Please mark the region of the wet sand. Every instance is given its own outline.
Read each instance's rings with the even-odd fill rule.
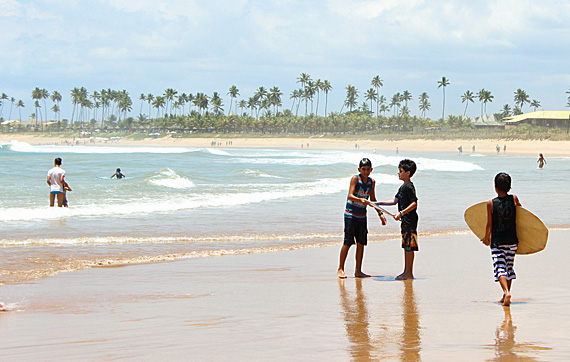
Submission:
[[[490,252],[470,234],[439,236],[420,239],[420,251],[416,256],[415,281],[393,281],[402,268],[402,253],[397,240],[373,243],[366,248],[364,271],[372,274],[373,278],[338,280],[336,270],[340,246],[256,254],[201,258],[153,264],[83,270],[23,284],[1,286],[2,299],[12,311],[0,313],[0,360],[19,361],[109,361],[122,359],[149,360],[157,359],[215,361],[223,360],[274,361],[301,361],[305,360],[354,361],[381,360],[420,361],[484,360],[561,361],[570,359],[568,336],[570,325],[567,250],[568,230],[554,230],[551,234],[547,250],[534,255],[517,257],[515,266],[518,278],[513,284],[513,303],[509,309],[495,303],[500,297],[500,287],[493,282]],[[353,247],[347,261],[347,273],[352,274],[354,266]]]

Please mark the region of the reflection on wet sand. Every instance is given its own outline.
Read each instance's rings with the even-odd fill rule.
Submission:
[[[354,292],[344,284],[347,283],[352,287],[350,278],[348,281],[339,279],[340,294],[346,333],[349,344],[348,351],[353,361],[366,361],[383,359],[398,360],[409,362],[421,362],[421,334],[420,317],[414,292],[412,279],[402,283],[403,288],[402,297],[391,300],[387,303],[382,300],[371,301],[371,307],[368,303],[372,291],[363,290],[363,280],[356,278],[355,280]],[[401,305],[401,314],[398,310],[397,305]],[[372,289],[377,287],[369,284]],[[369,309],[373,308],[373,314]]]
[[[513,324],[510,307],[503,307],[504,311],[504,321],[496,328],[495,339],[495,343],[493,347],[495,352],[495,357],[488,361],[526,361],[531,362],[540,360],[534,357],[521,355],[519,353],[527,353],[538,352],[542,350],[551,350],[547,347],[543,347],[533,343],[515,343],[515,332],[517,327]]]
[[[413,280],[407,280],[403,282],[404,286],[404,291],[402,299],[402,309],[403,331],[400,346],[401,355],[399,360],[407,362],[416,362],[421,361],[421,330],[419,314],[413,288]]]
[[[354,361],[368,361],[375,360],[373,353],[373,346],[371,342],[371,336],[368,307],[366,297],[362,289],[362,279],[355,278],[356,290],[352,298],[350,293],[345,290],[345,280],[339,279],[339,284],[341,303],[343,308],[346,333],[350,343],[349,351],[351,356]]]

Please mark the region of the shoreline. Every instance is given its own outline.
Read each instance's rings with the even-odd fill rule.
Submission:
[[[96,142],[92,143],[87,139],[74,139],[81,142],[80,145],[96,146],[111,146],[115,147],[128,146],[191,147],[206,148],[216,147],[225,148],[280,148],[303,149],[336,149],[343,150],[358,149],[367,151],[372,150],[398,152],[446,152],[457,153],[460,145],[463,149],[463,153],[468,154],[472,153],[472,146],[475,146],[475,153],[484,154],[496,154],[497,143],[501,148],[500,154],[523,155],[537,155],[542,152],[546,158],[550,156],[570,156],[570,141],[483,139],[461,139],[449,140],[413,139],[391,140],[376,140],[364,137],[351,139],[339,139],[323,137],[280,138],[224,137],[218,134],[214,134],[210,137],[190,138],[173,138],[169,136],[158,138],[146,138],[142,140],[134,140],[123,138],[115,142]],[[6,144],[12,141],[24,142],[33,145],[67,145],[73,143],[73,138],[22,134],[1,134],[0,143]],[[503,151],[506,144],[506,153]]]

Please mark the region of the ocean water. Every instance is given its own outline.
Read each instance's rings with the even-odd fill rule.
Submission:
[[[266,149],[104,146],[33,145],[14,141],[0,147],[0,283],[24,281],[93,266],[163,261],[181,258],[205,257],[340,244],[342,239],[343,213],[350,177],[357,173],[357,163],[363,157],[371,158],[374,169],[371,176],[377,181],[376,194],[379,200],[392,199],[401,183],[397,177],[397,163],[405,157],[416,161],[419,169],[412,179],[416,187],[418,199],[420,249],[422,236],[468,232],[462,214],[469,205],[494,197],[493,177],[502,170],[513,176],[513,193],[518,195],[523,205],[534,212],[551,228],[568,228],[566,210],[570,200],[568,176],[570,157],[549,157],[545,169],[536,169],[536,157],[502,154],[496,155],[445,153],[401,153],[358,150]],[[69,208],[50,208],[46,175],[56,157],[62,157],[67,181],[74,191],[68,193]],[[369,239],[373,242],[399,237],[399,224],[393,220],[385,227],[381,227],[376,215],[369,213]],[[121,180],[107,179],[119,167],[129,178]]]

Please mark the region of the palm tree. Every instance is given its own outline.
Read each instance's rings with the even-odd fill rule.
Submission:
[[[301,83],[302,88],[305,93],[306,91],[306,85],[311,79],[310,75],[306,73],[301,73],[299,77],[297,79],[297,83]],[[305,117],[307,114],[307,105],[308,99],[309,98],[305,97]]]
[[[47,122],[47,108],[46,103],[46,99],[49,98],[49,92],[45,89],[41,89],[40,92],[40,97],[43,101],[44,105],[44,109],[46,110],[44,113],[44,117],[46,122]]]
[[[345,89],[346,89],[347,93],[346,99],[343,106],[344,108],[344,105],[348,106],[350,112],[352,112],[352,109],[357,105],[358,91],[355,87],[349,84]]]
[[[58,115],[60,111],[59,106],[56,104],[55,103],[51,109],[54,113],[54,119],[59,119]]]
[[[239,105],[241,112],[240,112],[243,116],[243,109],[247,107],[247,102],[243,99],[239,101]]]
[[[147,102],[149,107],[149,113],[148,115],[150,120],[151,114],[151,106],[154,100],[154,97],[151,93],[147,94],[146,99]]]
[[[317,95],[317,101],[315,114],[318,115],[318,111],[320,98],[320,91],[322,90],[323,82],[320,80],[322,79],[317,79],[317,81],[315,83],[315,88]]]
[[[237,98],[238,95],[239,97],[239,89],[234,85],[232,85],[229,89],[228,94],[230,97],[230,106],[228,110],[228,116],[230,113],[231,109],[233,100]],[[237,114],[237,101],[236,103],[236,107],[235,111]]]
[[[280,90],[276,85],[269,90],[269,103],[274,106],[275,114],[277,114],[278,110],[278,109],[282,104],[281,97],[283,93]]]
[[[292,111],[296,101],[300,103],[300,101],[297,101],[301,98],[301,94],[300,90],[294,89],[290,94],[290,99],[294,100],[293,101],[291,107],[291,113]],[[296,116],[297,116],[298,111],[298,107],[297,105],[295,117]]]
[[[399,107],[401,104],[401,94],[399,93],[395,93],[397,94],[394,94],[389,105],[390,108],[392,108],[394,116],[396,115],[396,111],[397,109],[399,114]]]
[[[465,117],[467,109],[469,102],[474,103],[474,93],[468,90],[462,95],[462,103],[466,103],[466,107],[465,108],[463,117]]]
[[[141,100],[140,110],[139,114],[142,114],[142,110],[143,104],[146,100],[146,95],[142,93],[141,93],[139,97],[140,102]]]
[[[11,102],[10,108],[9,119],[11,119],[11,115],[13,106],[15,101],[15,98],[13,97],[10,98],[10,104]]]
[[[178,92],[175,90],[171,88],[169,88],[165,90],[164,97],[166,100],[166,108],[168,112],[168,114],[171,114],[172,112],[172,108],[171,110],[172,104],[172,100],[173,102],[174,97]]]
[[[514,94],[514,100],[515,104],[520,106],[519,107],[519,108],[522,113],[522,107],[523,107],[525,103],[529,103],[530,99],[527,93],[523,90],[519,88]]]
[[[494,97],[489,90],[485,90],[483,94],[483,101],[485,109],[485,115],[487,112],[487,103],[492,101]]]
[[[32,92],[32,98],[34,101],[35,110],[36,118],[36,127],[37,125],[37,116],[39,112],[38,111],[39,99],[41,99],[41,91],[37,86]],[[40,121],[41,123],[41,120]]]
[[[152,107],[157,109],[157,114],[156,118],[160,118],[160,109],[164,107],[165,103],[165,98],[161,96],[156,96],[153,101],[152,104],[154,106]],[[148,101],[148,98],[147,99]]]
[[[80,100],[80,89],[76,87],[71,90],[71,98],[73,106],[72,112],[71,123],[75,122],[74,121],[74,117],[76,109],[77,104],[79,104]]]
[[[328,93],[332,90],[332,86],[328,80],[324,80],[322,83],[322,85],[321,89],[325,94],[325,117],[327,117],[327,113],[328,97]]]
[[[383,86],[383,81],[379,75],[377,75],[373,77],[371,81],[371,85],[376,89],[376,93],[379,94],[379,88]],[[379,103],[378,105],[378,100],[377,98],[376,116],[378,117],[379,109],[378,110]]]
[[[4,93],[3,92],[0,96],[0,118],[2,118],[4,105],[4,101],[7,100],[8,100],[8,95]]]
[[[19,119],[21,122],[21,108],[25,107],[24,102],[22,100],[18,100],[17,104],[16,105],[17,109],[18,107],[19,115]]]
[[[445,119],[444,115],[445,113],[445,89],[450,83],[450,82],[446,77],[442,77],[442,79],[437,82],[438,84],[438,89],[441,88],[443,88],[443,100],[442,115],[442,119]]]
[[[412,96],[412,95],[409,91],[405,90],[402,95],[402,96],[401,100],[404,101],[404,106],[407,107],[408,105],[408,101],[413,99]]]
[[[419,103],[420,101],[419,108],[422,113],[422,117],[425,118],[425,115],[426,111],[430,110],[431,106],[431,105],[429,102],[429,95],[425,92],[423,92],[419,97]]]
[[[536,100],[532,100],[530,103],[530,107],[533,107],[535,112],[537,109],[537,108],[541,107],[541,105],[540,101]]]
[[[50,98],[57,106],[58,110],[57,113],[58,117],[57,120],[60,121],[60,103],[62,99],[62,95],[57,91],[53,91]]]
[[[511,115],[511,109],[509,105],[507,104],[506,103],[503,107],[502,112],[502,116],[503,118],[507,117]]]
[[[371,88],[366,91],[365,98],[366,100],[370,101],[370,110],[372,110],[372,101],[377,101],[377,93],[375,89],[373,88]]]
[[[211,99],[213,113],[218,116],[222,113],[223,113],[223,104],[222,100],[217,92],[214,92]]]

